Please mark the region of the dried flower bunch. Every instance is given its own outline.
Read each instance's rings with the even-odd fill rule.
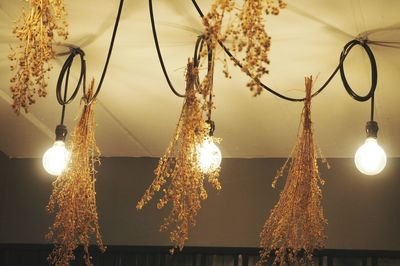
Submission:
[[[46,238],[54,243],[55,247],[49,257],[49,262],[54,265],[60,266],[69,265],[74,258],[74,250],[81,244],[84,249],[84,258],[86,265],[92,265],[92,259],[89,254],[89,247],[91,235],[95,237],[99,249],[104,253],[105,247],[103,244],[99,228],[96,201],[95,183],[96,165],[100,164],[99,156],[100,152],[96,144],[95,136],[94,102],[84,106],[82,115],[73,133],[69,147],[71,154],[68,168],[53,182],[53,189],[47,209],[49,213],[55,213],[55,219],[53,224],[50,228]],[[91,86],[88,92],[89,99],[93,91],[94,81],[92,81]]]
[[[65,9],[63,0],[24,0],[30,4],[30,11],[26,13],[23,8],[21,16],[12,31],[18,39],[20,43],[17,48],[13,49],[8,57],[12,62],[11,70],[16,71],[14,76],[11,79],[11,89],[13,101],[13,109],[18,114],[23,110],[28,113],[29,105],[35,104],[35,97],[36,93],[40,97],[45,97],[47,93],[46,90],[47,85],[48,73],[52,67],[48,62],[56,56],[53,47],[56,35],[66,40],[68,36],[67,25],[65,18],[67,14]]]
[[[206,34],[215,46],[218,39],[224,42],[227,39],[226,45],[234,55],[242,55],[241,63],[243,67],[242,70],[253,78],[246,84],[255,96],[260,94],[262,89],[257,82],[263,75],[269,73],[266,67],[270,62],[268,56],[271,44],[271,39],[265,29],[264,14],[278,15],[281,9],[286,8],[286,3],[282,0],[265,0],[243,1],[243,4],[240,8],[235,0],[215,0],[209,13],[203,19],[203,23],[206,29]],[[224,27],[224,18],[227,13],[233,15],[233,20],[231,17]],[[226,59],[224,59],[225,64],[225,68],[224,72],[227,78],[229,75],[226,65]]]
[[[326,237],[325,232],[327,221],[324,217],[321,203],[322,197],[321,187],[324,183],[319,174],[317,162],[317,149],[313,137],[313,131],[311,119],[311,98],[312,78],[305,78],[306,90],[306,98],[302,114],[299,130],[297,142],[289,159],[279,171],[272,186],[275,186],[277,180],[283,173],[288,161],[290,161],[290,166],[288,172],[287,180],[278,202],[273,209],[260,234],[260,245],[262,249],[260,252],[260,259],[256,265],[260,266],[268,260],[270,255],[275,255],[274,265],[312,265],[312,255],[315,250],[323,248]]]
[[[199,145],[208,137],[209,130],[209,126],[204,120],[203,116],[205,103],[201,101],[202,97],[197,97],[196,84],[197,74],[198,70],[194,68],[193,63],[189,62],[187,67],[186,76],[186,96],[185,100],[174,136],[169,145],[164,156],[160,158],[159,164],[155,170],[155,178],[151,184],[137,204],[136,208],[139,210],[152,199],[154,195],[162,189],[163,195],[159,200],[157,204],[158,209],[164,208],[169,202],[171,205],[171,210],[168,216],[164,220],[159,231],[170,231],[170,241],[174,244],[174,248],[183,249],[185,241],[188,239],[190,227],[194,227],[197,224],[195,219],[198,212],[201,207],[201,201],[206,199],[208,196],[204,186],[204,179],[206,178],[216,190],[220,190],[221,186],[218,177],[220,168],[206,174],[202,173],[198,164],[199,155],[198,150]]]
[[[201,46],[200,55],[200,59],[205,59],[204,56],[205,54],[207,57],[207,72],[203,80],[200,83],[199,78],[195,79],[195,88],[197,92],[202,96],[204,104],[202,104],[202,108],[207,114],[208,119],[211,119],[211,112],[215,108],[213,100],[213,85],[214,79],[215,57],[215,46],[212,44],[210,39],[205,38],[203,44],[207,44]],[[194,65],[195,73],[192,75],[198,76],[198,72],[204,67],[204,60],[201,60],[200,65],[196,67]]]

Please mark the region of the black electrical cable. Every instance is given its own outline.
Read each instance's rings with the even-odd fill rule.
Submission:
[[[65,85],[63,101],[65,102],[67,98],[68,92],[67,92],[69,76],[70,72],[70,68],[68,68],[67,73]],[[61,118],[60,125],[63,125],[64,124],[64,120],[66,108],[66,106],[64,103],[62,106],[62,113]]]
[[[86,62],[84,58],[85,54],[80,48],[70,48],[70,54],[64,63],[61,69],[58,79],[56,87],[56,96],[59,104],[64,105],[68,104],[74,100],[79,91],[81,85],[86,75]],[[62,86],[65,76],[65,88],[64,95],[66,95],[68,84],[70,70],[73,63],[74,59],[78,54],[80,59],[81,65],[80,74],[78,82],[72,94],[68,100],[66,96],[62,97]]]
[[[345,88],[348,94],[354,99],[360,102],[371,100],[370,116],[370,121],[374,121],[374,98],[375,92],[377,85],[377,68],[376,61],[372,52],[372,51],[366,43],[362,41],[357,40],[353,40],[346,44],[341,54],[340,59],[340,72],[342,81]],[[344,66],[344,62],[346,57],[352,48],[357,45],[363,47],[369,57],[371,69],[371,87],[369,91],[366,95],[362,96],[354,92],[348,83],[345,75]]]
[[[229,50],[222,42],[222,41],[218,40],[219,45],[223,48],[225,52],[230,58],[230,59],[234,61],[235,65],[239,66],[249,77],[256,81],[259,86],[278,97],[285,100],[295,102],[301,102],[305,100],[305,98],[292,98],[284,95],[274,90],[263,83],[258,79],[252,76],[252,74],[247,70],[243,68],[243,66],[238,59],[235,58]],[[336,68],[331,75],[327,80],[322,86],[320,86],[322,87],[312,94],[312,97],[314,97],[324,90],[339,70],[340,66],[340,65],[336,67]]]
[[[125,0],[120,0],[119,6],[114,26],[110,43],[106,60],[100,80],[96,90],[92,97],[89,100],[88,98],[85,86],[83,88],[84,92],[84,96],[88,104],[92,102],[98,95],[101,89],[108,67],[109,61],[111,57],[112,52],[117,31],[123,7],[124,1]]]
[[[84,57],[84,52],[79,48],[70,48],[70,54],[63,65],[60,72],[57,83],[56,88],[56,95],[58,103],[62,105],[61,124],[62,126],[64,122],[65,110],[66,105],[73,101],[78,93],[81,85],[83,81],[83,87],[85,87],[86,71],[86,63]],[[78,54],[81,62],[81,66],[79,79],[77,84],[71,96],[67,100],[68,83],[70,71],[74,59]],[[65,78],[64,94],[62,98],[62,85]]]
[[[152,0],[149,0],[149,10],[151,22],[152,31],[155,44],[159,61],[165,77],[169,86],[169,87],[174,94],[179,97],[185,97],[185,94],[182,94],[177,91],[170,80],[164,63],[159,45],[157,34],[156,30],[154,17],[153,10]]]
[[[200,54],[203,48],[204,44],[204,39],[205,39],[204,35],[199,35],[197,39],[195,45],[195,47],[193,57],[193,64],[195,68],[198,68],[200,64]]]
[[[194,68],[199,68],[200,66],[201,53],[202,49],[203,51],[204,43],[206,43],[207,49],[207,76],[211,76],[212,75],[213,67],[213,52],[211,48],[204,35],[199,35],[196,41],[193,58],[193,62]],[[199,76],[197,76],[196,81],[196,85],[199,85],[200,81],[199,80]]]
[[[370,121],[374,121],[374,95],[372,95],[371,100],[371,104],[370,117]]]
[[[204,16],[204,15],[202,11],[195,0],[192,0],[192,2],[195,7],[197,11],[201,17],[202,19]]]
[[[372,98],[375,92],[377,84],[377,67],[375,59],[373,54],[371,50],[367,44],[358,40],[352,40],[346,44],[340,56],[340,73],[343,84],[348,94],[356,100],[361,102],[366,101]],[[362,46],[368,56],[370,61],[371,71],[371,87],[369,91],[365,96],[361,96],[354,92],[347,81],[345,74],[344,67],[344,62],[348,54],[352,48],[357,45]]]
[[[197,39],[195,46],[194,55],[193,54],[194,67],[198,69],[200,64],[201,55],[205,42],[207,49],[207,72],[206,76],[212,79],[207,82],[213,82],[212,77],[213,79],[214,63],[214,55],[210,45],[204,35],[200,35]],[[213,86],[211,86],[211,91],[209,92],[208,99],[209,104],[208,105],[207,119],[205,122],[210,125],[209,136],[213,136],[216,127],[214,122],[212,119],[212,106],[213,92],[212,90]],[[200,79],[197,74],[196,81],[196,85],[199,86],[200,84]]]
[[[214,59],[213,50],[212,50],[210,45],[207,41],[204,35],[200,35],[197,39],[195,46],[194,54],[193,59],[194,68],[199,68],[200,64],[201,55],[204,45],[204,43],[206,43],[207,51],[207,72],[206,76],[210,78],[213,78],[213,73],[214,67],[213,69]],[[211,90],[209,94],[209,100],[208,100],[211,104],[213,94],[212,90]],[[211,120],[211,108],[209,108],[207,116],[208,116],[208,120]],[[196,84],[197,86],[200,84],[199,75],[197,74],[196,80]],[[213,80],[211,80],[207,82],[213,82]],[[211,88],[212,89],[212,85]]]
[[[119,6],[114,26],[110,43],[105,63],[98,86],[93,96],[89,98],[86,91],[86,62],[84,58],[85,54],[83,50],[78,47],[71,47],[68,58],[67,58],[62,67],[59,75],[56,87],[56,95],[58,103],[62,106],[61,125],[63,125],[65,115],[65,111],[66,105],[73,101],[76,97],[79,91],[81,84],[83,88],[83,99],[85,100],[86,104],[90,104],[98,95],[101,89],[108,67],[112,52],[117,31],[122,11],[124,0],[120,0]],[[78,54],[80,59],[81,64],[80,73],[78,82],[71,96],[67,99],[68,84],[70,72],[74,59]],[[65,79],[64,94],[62,98],[62,85]]]
[[[341,77],[342,81],[345,88],[349,95],[354,99],[358,101],[365,101],[373,98],[374,93],[376,89],[377,81],[377,71],[376,62],[373,54],[366,42],[362,42],[358,40],[352,40],[344,46],[344,48],[340,56],[340,60],[338,65],[333,72],[329,77],[325,83],[317,91],[312,94],[312,97],[314,97],[324,90],[326,87],[337,73],[340,69]],[[343,63],[349,52],[355,45],[359,45],[363,47],[367,54],[369,58],[371,65],[371,76],[372,74],[371,88],[367,95],[363,96],[358,95],[352,90],[345,77]],[[283,95],[272,89],[263,83],[258,79],[254,78],[247,70],[243,69],[243,66],[238,59],[234,57],[227,47],[224,45],[222,41],[218,40],[219,45],[223,48],[224,51],[236,65],[237,65],[251,78],[256,81],[259,86],[273,94],[285,100],[296,102],[304,101],[306,98],[293,98]],[[199,14],[202,19],[205,16],[195,0],[192,0],[193,5]],[[370,111],[373,113],[373,110]]]

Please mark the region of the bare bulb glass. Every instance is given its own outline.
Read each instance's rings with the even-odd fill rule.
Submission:
[[[355,163],[358,170],[362,173],[368,175],[375,175],[380,173],[385,167],[387,159],[385,152],[378,144],[376,138],[368,137],[365,142],[357,151],[355,155]]]
[[[46,151],[43,157],[42,161],[44,169],[50,174],[56,176],[60,175],[66,167],[69,159],[69,151],[66,149],[64,141],[58,140],[59,141],[55,141],[54,145]]]
[[[199,160],[199,164],[200,168],[203,173],[207,173],[211,172],[215,170],[220,166],[222,159],[221,151],[213,141],[212,138],[208,138],[199,146],[198,150]]]

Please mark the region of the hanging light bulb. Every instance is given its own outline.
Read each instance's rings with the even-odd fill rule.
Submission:
[[[222,160],[222,157],[221,152],[217,145],[213,141],[212,137],[207,137],[204,141],[200,146],[198,151],[199,153],[199,164],[200,168],[203,173],[207,173],[215,171],[220,165]]]
[[[206,120],[206,122],[210,126],[209,136],[205,138],[202,144],[199,145],[198,150],[198,157],[200,170],[204,173],[209,173],[215,171],[220,166],[222,159],[221,151],[220,150],[213,140],[213,134],[215,130],[215,123],[210,119]]]
[[[42,159],[43,165],[46,171],[50,174],[56,176],[60,175],[62,172],[66,167],[69,156],[69,153],[65,146],[65,143],[62,141],[55,141],[54,145],[46,151]]]
[[[385,167],[387,159],[385,152],[378,144],[377,140],[378,124],[374,121],[369,121],[366,126],[367,138],[365,142],[357,151],[355,155],[355,163],[358,170],[362,173],[368,175],[375,175],[380,173]]]
[[[46,171],[50,174],[56,176],[60,175],[65,169],[67,165],[70,155],[69,151],[65,148],[65,138],[67,134],[67,128],[63,125],[58,125],[56,129],[56,140],[53,146],[46,151],[42,159],[43,166]]]

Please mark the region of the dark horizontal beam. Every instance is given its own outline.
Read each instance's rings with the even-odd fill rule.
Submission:
[[[346,249],[324,249],[315,252],[315,256],[344,257],[375,257],[396,258],[400,258],[400,250],[359,250],[354,249],[350,250]],[[183,251],[178,253],[185,254],[223,255],[231,255],[235,254],[250,255],[258,256],[260,248],[250,247],[206,247],[188,246],[183,249]],[[106,252],[115,253],[113,252],[134,253],[144,253],[149,254],[156,253],[158,254],[169,253],[171,246],[137,246],[115,245],[109,245]],[[0,251],[9,250],[50,251],[53,246],[49,244],[0,244]],[[91,246],[90,249],[92,252],[97,250],[97,246]]]

